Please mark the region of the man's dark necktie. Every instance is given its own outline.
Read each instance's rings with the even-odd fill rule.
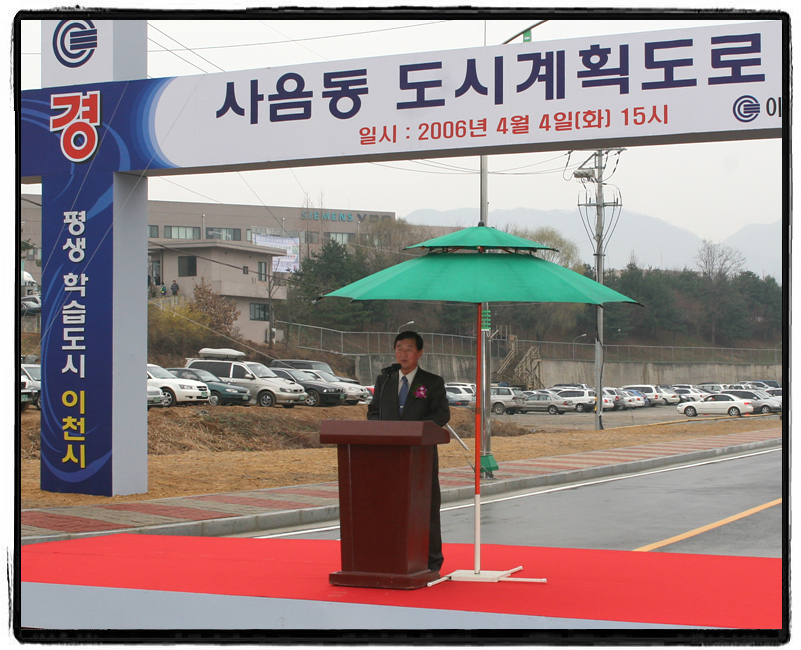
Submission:
[[[402,413],[408,393],[409,389],[408,381],[405,375],[402,378],[401,386],[398,398],[399,402],[400,412]]]

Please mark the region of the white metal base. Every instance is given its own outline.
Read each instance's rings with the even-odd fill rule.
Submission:
[[[546,583],[548,579],[526,578],[516,578],[508,577],[513,573],[522,570],[522,566],[510,570],[504,571],[488,571],[458,570],[446,576],[440,578],[427,584],[428,587],[447,581],[490,582],[510,581]]]

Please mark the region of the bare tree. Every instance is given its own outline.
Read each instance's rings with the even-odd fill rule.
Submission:
[[[574,327],[582,307],[576,304],[560,303],[538,303],[530,305],[519,305],[498,309],[499,313],[504,313],[518,329],[537,340],[544,340],[548,333],[555,330],[568,331]],[[550,247],[555,250],[541,250],[536,252],[536,256],[582,274],[583,269],[578,247],[574,242],[566,238],[556,229],[545,226],[533,230],[512,225],[505,228],[509,233]]]
[[[702,282],[704,302],[706,306],[705,314],[707,323],[710,329],[711,345],[716,345],[718,325],[725,311],[725,306],[731,297],[726,289],[730,281],[742,271],[746,260],[738,250],[704,239],[695,260],[702,275]]]
[[[723,281],[731,279],[741,272],[745,264],[745,259],[739,251],[721,244],[717,244],[705,239],[695,259],[699,269],[704,277],[714,281]]]

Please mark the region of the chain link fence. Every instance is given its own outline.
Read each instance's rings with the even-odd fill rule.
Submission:
[[[604,359],[608,362],[685,363],[762,364],[779,364],[782,360],[781,347],[771,348],[739,348],[615,345],[604,345]],[[314,326],[276,321],[279,328],[283,328],[290,345],[300,348],[319,350],[343,355],[385,354],[391,352],[396,332],[346,332]],[[595,361],[595,346],[591,343],[580,343],[536,341],[517,339],[518,350],[534,346],[539,347],[541,359],[549,360],[568,360]],[[465,356],[476,356],[476,337],[420,332],[425,344],[424,349],[429,353]],[[506,339],[491,340],[490,350],[492,358],[503,358],[509,353],[510,341]]]

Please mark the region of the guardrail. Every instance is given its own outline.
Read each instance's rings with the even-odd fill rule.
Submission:
[[[739,348],[615,345],[604,345],[604,359],[608,362],[685,363],[761,364],[779,364],[782,360],[781,350],[776,348]],[[301,324],[276,321],[276,326],[284,328],[289,345],[300,348],[324,351],[344,355],[385,354],[391,352],[396,332],[347,332]],[[595,361],[595,346],[591,343],[581,343],[536,341],[517,339],[517,348],[539,347],[541,360],[562,360]],[[427,353],[476,356],[476,337],[421,332]],[[490,341],[491,358],[505,358],[512,344],[508,339]]]

